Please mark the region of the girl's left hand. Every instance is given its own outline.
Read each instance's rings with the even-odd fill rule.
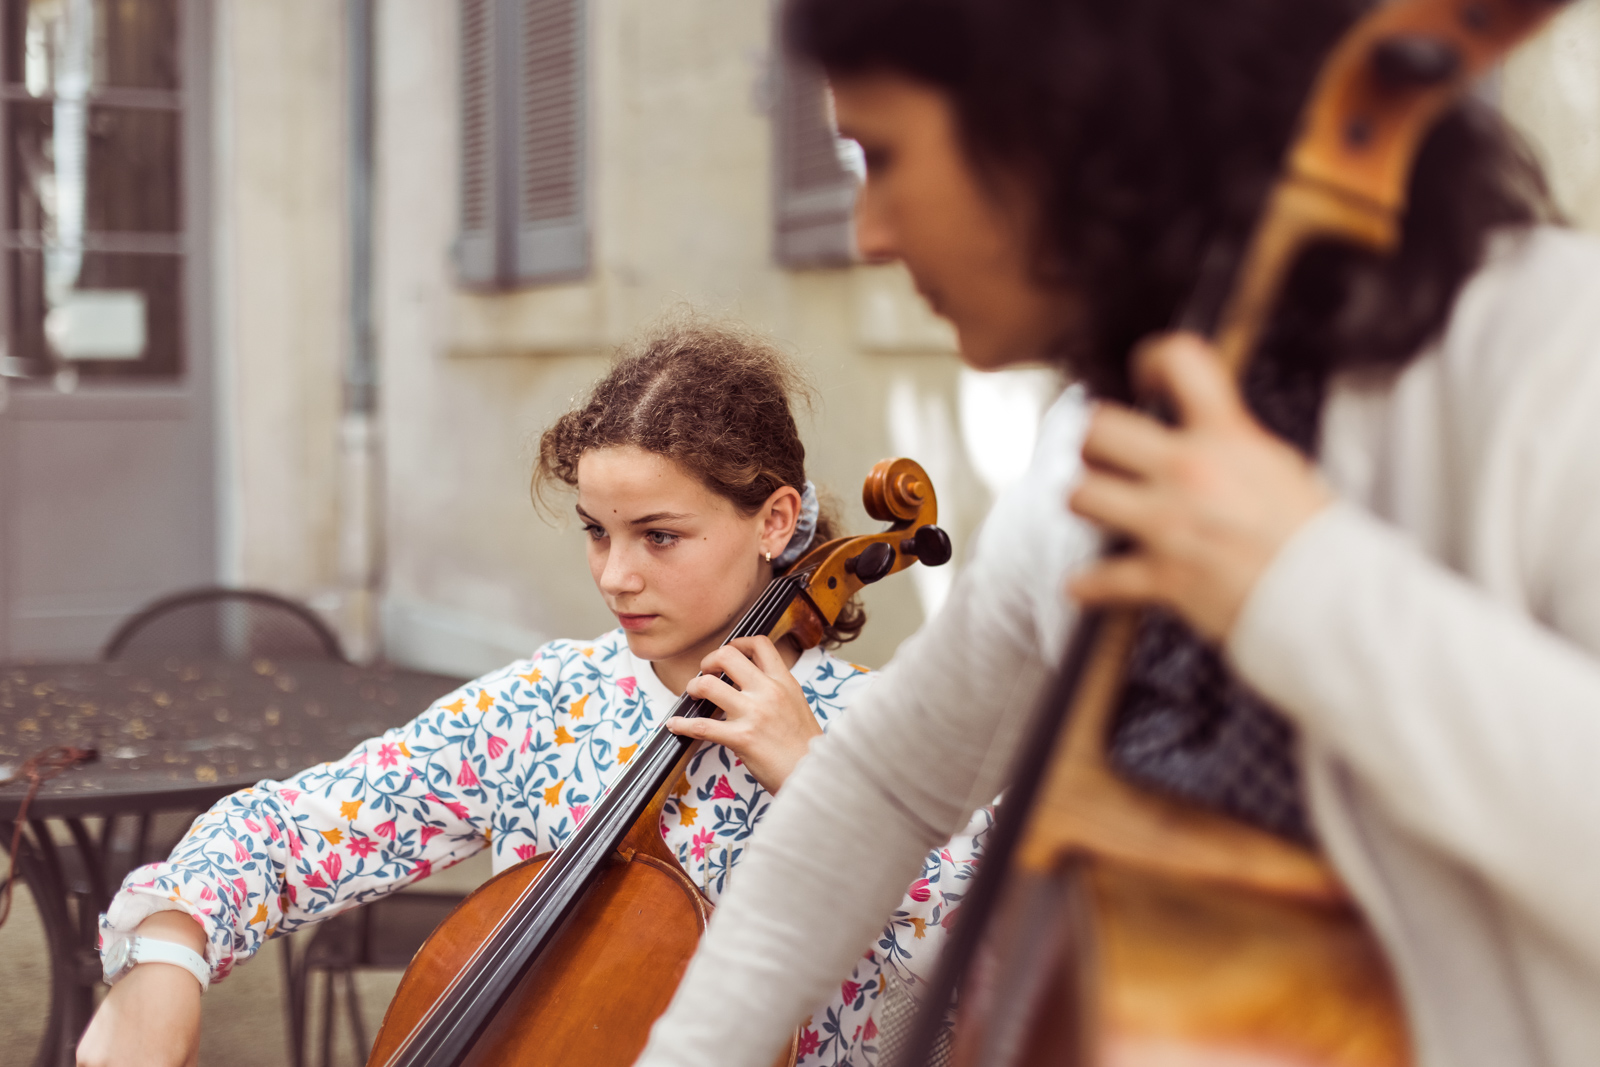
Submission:
[[[710,741],[730,748],[769,793],[776,794],[821,729],[797,682],[772,641],[765,636],[735,639],[707,656],[701,663],[702,674],[690,680],[685,690],[688,695],[709,700],[723,711],[724,719],[671,717],[666,728],[679,735]],[[733,685],[718,677],[725,674]]]
[[[1104,527],[1129,535],[1133,550],[1100,562],[1071,581],[1068,592],[1086,605],[1160,603],[1174,610],[1202,635],[1218,642],[1225,640],[1256,583],[1289,537],[1333,499],[1306,457],[1262,427],[1248,410],[1237,387],[1208,343],[1191,334],[1173,334],[1150,341],[1136,354],[1135,373],[1142,392],[1168,398],[1178,417],[1174,427],[1127,408],[1105,403],[1095,412],[1083,449],[1087,472],[1069,500],[1073,511]]]

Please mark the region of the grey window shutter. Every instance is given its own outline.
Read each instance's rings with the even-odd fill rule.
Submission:
[[[586,62],[583,0],[461,0],[461,172],[459,232],[455,252],[459,279],[469,286],[502,288],[582,276],[590,266],[586,179]]]
[[[495,154],[496,141],[495,90],[497,67],[495,52],[497,0],[462,0],[460,50],[460,178],[459,231],[455,251],[456,265],[460,281],[475,287],[495,284],[499,275],[495,228],[496,207]]]
[[[522,18],[519,93],[516,273],[520,281],[539,281],[576,276],[588,271],[589,239],[586,211],[585,31],[582,0],[521,0]]]
[[[782,265],[793,267],[844,266],[856,260],[852,217],[857,187],[856,177],[841,163],[838,139],[828,114],[824,77],[813,67],[786,55],[777,67],[774,114],[775,208],[775,255]]]

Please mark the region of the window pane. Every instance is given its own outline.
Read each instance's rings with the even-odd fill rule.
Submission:
[[[84,89],[131,88],[176,90],[179,86],[179,0],[4,0],[4,74],[6,83],[25,86],[32,95],[71,95],[69,87],[80,83]]]
[[[75,243],[86,233],[178,233],[181,229],[179,174],[181,116],[179,112],[25,101],[8,104],[13,199],[8,216],[8,227],[17,231],[47,234],[52,241]]]
[[[60,271],[59,250],[23,249],[8,254],[12,354],[30,377],[47,377],[65,365],[76,368],[82,378],[154,380],[178,378],[184,368],[181,291],[183,260],[176,255],[83,254],[77,263],[78,284],[47,299],[47,276]]]

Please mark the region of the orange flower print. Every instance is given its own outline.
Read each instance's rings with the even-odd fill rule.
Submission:
[[[589,698],[589,693],[574,701],[568,710],[569,717],[574,720],[578,720],[583,718],[585,706]]]
[[[565,745],[575,743],[576,739],[564,726],[558,726],[554,733],[554,739],[557,745]]]
[[[621,747],[618,752],[618,762],[621,764],[627,764],[634,757],[639,747],[638,743]]]
[[[486,712],[494,707],[494,699],[487,690],[481,690],[476,703],[476,709],[480,712]]]
[[[544,803],[548,806],[556,806],[559,802],[560,794],[564,784],[564,778],[543,790],[543,797]]]
[[[691,826],[695,824],[698,814],[698,808],[685,805],[680,805],[679,816],[679,824],[682,826]]]

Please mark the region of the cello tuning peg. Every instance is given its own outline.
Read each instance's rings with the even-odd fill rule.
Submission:
[[[895,552],[891,546],[882,542],[874,542],[866,547],[859,555],[847,559],[844,564],[846,571],[853,574],[866,584],[870,584],[879,580],[889,574],[895,562]]]
[[[1461,66],[1462,56],[1456,45],[1447,40],[1423,34],[1400,34],[1380,40],[1374,45],[1371,58],[1374,73],[1382,84],[1391,89],[1421,88],[1443,83],[1453,78]]]
[[[953,551],[949,535],[938,526],[929,524],[919,527],[912,538],[903,539],[899,547],[902,553],[917,557],[925,566],[936,567],[945,564],[952,558]]]

